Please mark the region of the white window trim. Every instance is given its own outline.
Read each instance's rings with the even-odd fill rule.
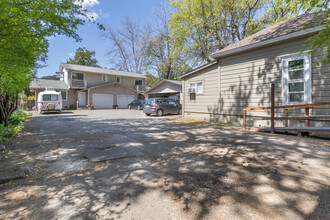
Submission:
[[[116,82],[118,83],[121,83],[121,77],[119,76],[116,77]],[[119,78],[119,82],[118,82],[118,78]]]
[[[311,59],[311,55],[306,52],[301,52],[303,53],[289,55],[284,57],[282,57],[282,105],[291,105],[304,104],[308,104],[312,103],[312,73],[311,69],[312,67]],[[293,60],[297,60],[299,59],[303,59],[304,61],[304,101],[302,102],[290,102],[288,85],[290,80],[289,79],[288,62]]]
[[[66,93],[66,99],[63,99],[63,97],[62,97],[62,101],[67,101],[68,99],[68,91],[60,91],[61,93],[64,92]]]
[[[194,88],[195,89],[195,93],[198,94],[204,94],[204,81],[198,81],[196,82],[189,82],[189,88]],[[202,83],[202,91],[201,92],[197,92],[197,85],[198,83]],[[192,87],[191,84],[195,84],[196,85]]]
[[[108,75],[102,74],[102,82],[108,82]],[[105,76],[105,80],[104,78]]]
[[[72,73],[79,73],[83,74],[84,78],[83,76],[83,80],[85,80],[85,73],[79,72],[73,72],[75,71],[71,72],[71,76],[71,80],[76,80],[78,79],[73,79],[72,76],[73,74]]]

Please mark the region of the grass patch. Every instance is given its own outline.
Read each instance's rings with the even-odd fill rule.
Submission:
[[[17,110],[10,116],[9,120],[9,124],[6,128],[4,125],[5,124],[0,124],[0,141],[5,138],[14,136],[20,132],[23,127],[23,124],[31,114],[29,112],[19,109],[21,110]]]

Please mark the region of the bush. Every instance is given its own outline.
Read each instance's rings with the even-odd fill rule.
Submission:
[[[21,110],[17,110],[10,116],[9,121],[9,123],[13,125],[19,125],[21,123],[26,121],[29,116],[31,116],[31,114],[30,113],[20,109]]]
[[[22,123],[26,121],[29,116],[31,116],[32,115],[28,112],[21,109],[13,112],[9,119],[9,124],[8,126],[4,126],[4,124],[0,124],[0,140],[1,140],[5,137],[10,137],[15,135],[21,130],[23,126]]]
[[[70,105],[70,110],[76,110],[76,105],[72,104],[74,105]]]

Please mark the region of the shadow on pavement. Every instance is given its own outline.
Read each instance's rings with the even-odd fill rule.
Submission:
[[[246,132],[239,129],[195,124],[166,123],[156,118],[99,120],[85,119],[80,115],[50,115],[46,117],[33,117],[24,129],[24,133],[10,143],[10,148],[15,154],[10,158],[0,162],[8,164],[18,164],[29,168],[29,176],[26,180],[0,186],[0,218],[7,218],[107,218],[150,218],[162,216],[174,219],[183,218],[192,219],[249,218],[280,218],[295,219],[318,218],[325,219],[330,217],[327,207],[329,200],[329,169],[328,164],[330,143],[323,140],[307,139],[282,135],[276,135]],[[142,147],[143,156],[136,156],[96,163],[89,162],[84,156],[89,151],[102,148],[132,146],[136,145]],[[47,160],[49,154],[55,159]],[[45,154],[45,158],[36,159]]]

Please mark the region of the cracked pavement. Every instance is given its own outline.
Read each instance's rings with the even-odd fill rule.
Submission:
[[[209,126],[176,116],[156,117],[146,117],[141,111],[129,110],[82,110],[60,114],[33,115],[27,123],[21,134],[6,143],[6,153],[12,151],[13,155],[0,161],[0,166],[5,167],[19,166],[27,170],[27,178],[0,185],[0,219],[78,219],[249,219],[329,219],[329,154],[330,141],[326,140],[285,135],[247,132],[240,129],[217,126]]]

